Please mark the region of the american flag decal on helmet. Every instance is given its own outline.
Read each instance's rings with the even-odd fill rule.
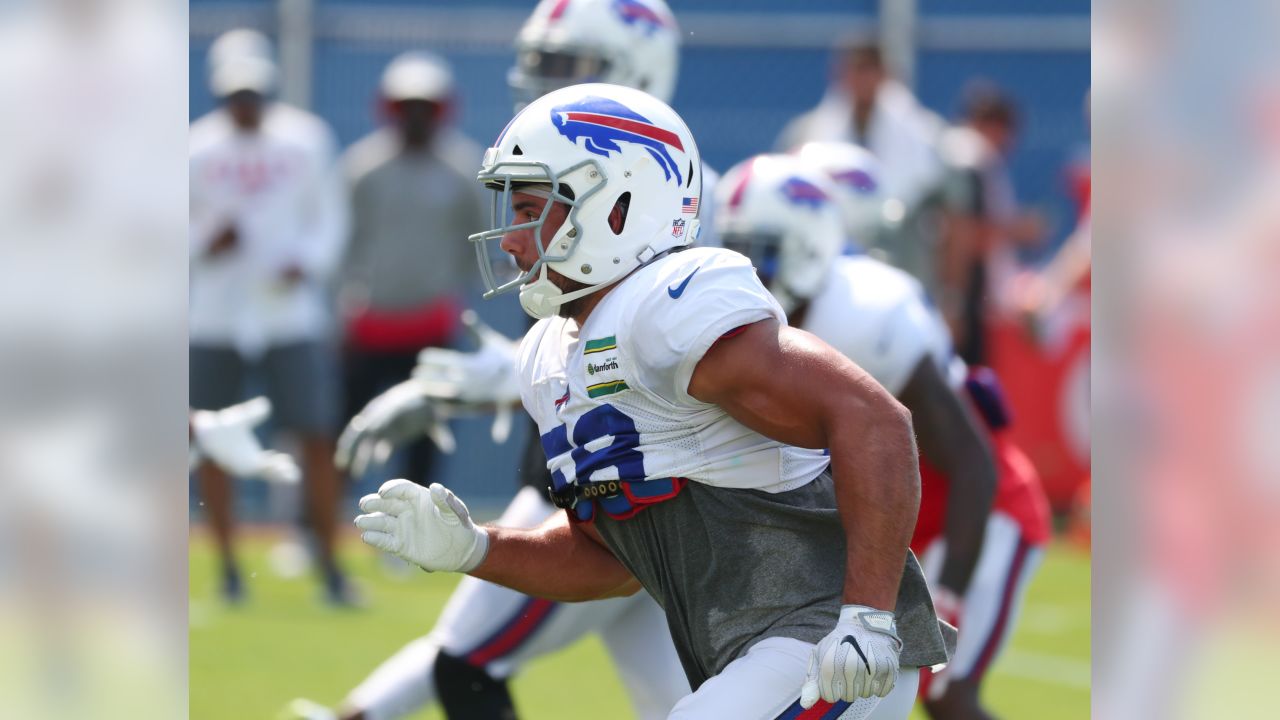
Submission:
[[[684,152],[682,141],[676,132],[660,127],[616,101],[596,96],[589,96],[579,101],[551,108],[551,119],[558,132],[575,144],[582,138],[584,148],[591,153],[607,157],[613,152],[621,152],[620,141],[641,145],[659,164],[667,180],[675,179],[678,184],[683,184],[683,177],[677,163],[670,153],[671,148]]]
[[[699,200],[697,197],[684,197],[682,204],[682,214],[696,214],[698,210]]]

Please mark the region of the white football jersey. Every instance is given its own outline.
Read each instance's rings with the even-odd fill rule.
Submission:
[[[687,392],[696,365],[716,340],[733,329],[771,317],[785,324],[785,314],[756,277],[749,260],[736,253],[717,248],[694,248],[666,255],[623,280],[597,305],[580,329],[574,321],[556,316],[538,322],[524,338],[517,359],[524,405],[538,426],[556,484],[680,477],[713,486],[783,492],[809,483],[829,462],[822,451],[797,448],[771,440],[737,422],[718,406],[699,401]]]
[[[953,383],[963,376],[963,367],[953,368],[952,344],[946,324],[928,301],[920,283],[907,273],[867,256],[839,257],[831,267],[825,285],[811,301],[803,323],[803,329],[817,336],[844,354],[868,372],[893,395],[898,396],[905,387],[913,370],[924,357],[932,357],[943,375]]]

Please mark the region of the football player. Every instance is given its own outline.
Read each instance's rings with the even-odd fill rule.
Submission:
[[[366,542],[432,571],[460,571],[534,596],[576,601],[629,596],[642,588],[660,600],[692,692],[675,705],[670,718],[868,717],[887,696],[878,717],[906,718],[917,687],[917,668],[947,661],[946,629],[935,616],[921,570],[908,548],[920,488],[910,414],[867,374],[820,339],[786,326],[786,315],[741,255],[721,249],[687,249],[701,221],[687,200],[701,196],[701,157],[682,118],[662,102],[636,89],[588,83],[551,92],[519,112],[487,152],[480,180],[495,192],[495,227],[475,235],[490,296],[518,291],[522,308],[539,320],[520,345],[517,362],[523,406],[537,422],[557,505],[564,509],[533,530],[474,525],[462,500],[438,483],[426,488],[395,479],[363,499],[357,523]],[[489,271],[497,254],[513,258],[521,273],[505,283]]]
[[[346,697],[340,715],[307,700],[292,703],[293,716],[317,720],[340,717],[344,720],[399,718],[437,699],[450,718],[515,716],[506,681],[529,660],[562,649],[588,633],[600,633],[639,719],[663,718],[688,689],[661,609],[648,594],[589,603],[556,603],[474,578],[464,578],[430,635],[413,641],[382,664]],[[516,62],[507,76],[518,110],[548,91],[588,80],[642,89],[668,102],[674,91],[678,64],[679,30],[663,0],[546,0],[539,4],[516,37]],[[393,446],[427,433],[445,451],[454,443],[444,420],[451,415],[497,411],[493,439],[501,443],[509,428],[511,406],[521,401],[515,374],[515,345],[474,318],[463,316],[481,348],[473,354],[434,348],[423,350],[413,377],[379,396],[351,421],[339,442],[337,462],[357,476],[389,455]],[[534,527],[556,512],[547,495],[550,480],[537,430],[532,428],[519,470],[521,489],[497,523],[504,526]],[[691,193],[687,214],[698,215],[700,196]],[[703,183],[715,176],[706,168]]]
[[[806,146],[797,156],[761,155],[743,162],[727,173],[717,198],[720,237],[726,246],[747,255],[794,325],[817,335],[864,368],[911,411],[922,456],[922,500],[911,548],[921,556],[939,615],[960,628],[958,649],[945,671],[924,677],[923,697],[930,715],[941,720],[990,717],[979,705],[980,680],[1011,632],[1024,589],[1038,564],[1049,536],[1048,506],[1031,463],[1003,432],[1009,421],[994,376],[985,367],[969,372],[954,354],[946,325],[928,301],[919,282],[906,273],[866,255],[837,257],[851,228],[841,222],[836,158],[846,153],[828,147],[822,163],[812,162],[814,147]]]

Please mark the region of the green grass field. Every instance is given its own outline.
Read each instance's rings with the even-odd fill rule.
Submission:
[[[308,577],[283,580],[272,571],[267,555],[275,540],[262,534],[241,542],[242,568],[250,598],[236,609],[224,606],[216,596],[216,555],[202,534],[193,531],[190,547],[190,717],[194,720],[271,720],[292,697],[304,696],[323,703],[336,703],[380,661],[429,629],[457,580],[457,576],[414,573],[403,579],[391,578],[376,555],[352,536],[345,547],[346,564],[361,583],[369,606],[362,610],[337,610],[320,603],[318,585]],[[987,680],[986,691],[989,705],[1005,719],[1070,720],[1089,717],[1090,569],[1088,557],[1072,547],[1054,546],[1034,580],[1015,637]],[[600,642],[589,638],[562,653],[532,664],[513,681],[513,693],[522,718],[623,718],[631,716],[625,696]],[[574,677],[575,715],[565,713],[565,677]],[[580,682],[583,667],[598,668],[596,682]],[[437,710],[427,710],[414,720],[443,718]]]

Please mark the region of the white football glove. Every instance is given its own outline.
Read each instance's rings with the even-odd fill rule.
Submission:
[[[815,646],[800,697],[801,706],[806,709],[812,707],[820,698],[826,702],[851,701],[868,697],[885,697],[893,688],[899,668],[899,655],[902,645],[897,633],[893,613],[858,605],[842,606],[836,628]]]
[[[196,450],[227,472],[240,477],[258,477],[269,482],[298,483],[301,477],[300,469],[292,457],[285,453],[263,449],[252,429],[264,421],[271,415],[271,404],[266,397],[259,397],[218,411],[199,410],[192,413],[190,421]]]
[[[464,503],[445,487],[435,482],[427,489],[405,479],[395,479],[383,484],[377,493],[364,496],[358,506],[366,513],[357,517],[354,524],[362,531],[361,539],[373,547],[396,555],[429,571],[469,572],[483,561],[488,550],[488,536],[485,530],[474,524]]]
[[[347,425],[338,439],[334,462],[339,469],[360,478],[371,465],[380,465],[387,460],[395,446],[426,435],[445,453],[452,453],[456,447],[454,436],[445,422],[447,415],[431,397],[422,383],[411,378],[394,386],[370,401]]]
[[[510,432],[513,405],[521,400],[518,378],[514,369],[518,343],[502,335],[481,321],[473,310],[462,313],[463,324],[475,339],[479,347],[476,352],[462,352],[441,348],[426,348],[420,352],[412,377],[422,382],[431,396],[448,402],[459,410],[486,411],[492,408],[497,413],[490,433],[496,443],[505,442]]]
[[[426,348],[420,354],[412,378],[395,386],[373,399],[350,421],[338,440],[334,463],[341,469],[359,477],[372,465],[384,463],[396,446],[426,434],[444,453],[453,453],[457,444],[446,422],[449,418],[497,411],[491,433],[495,442],[504,442],[510,434],[513,403],[519,402],[520,394],[514,367],[517,344],[481,322],[472,310],[462,314],[463,323],[481,346],[477,352],[467,353],[439,348]]]

